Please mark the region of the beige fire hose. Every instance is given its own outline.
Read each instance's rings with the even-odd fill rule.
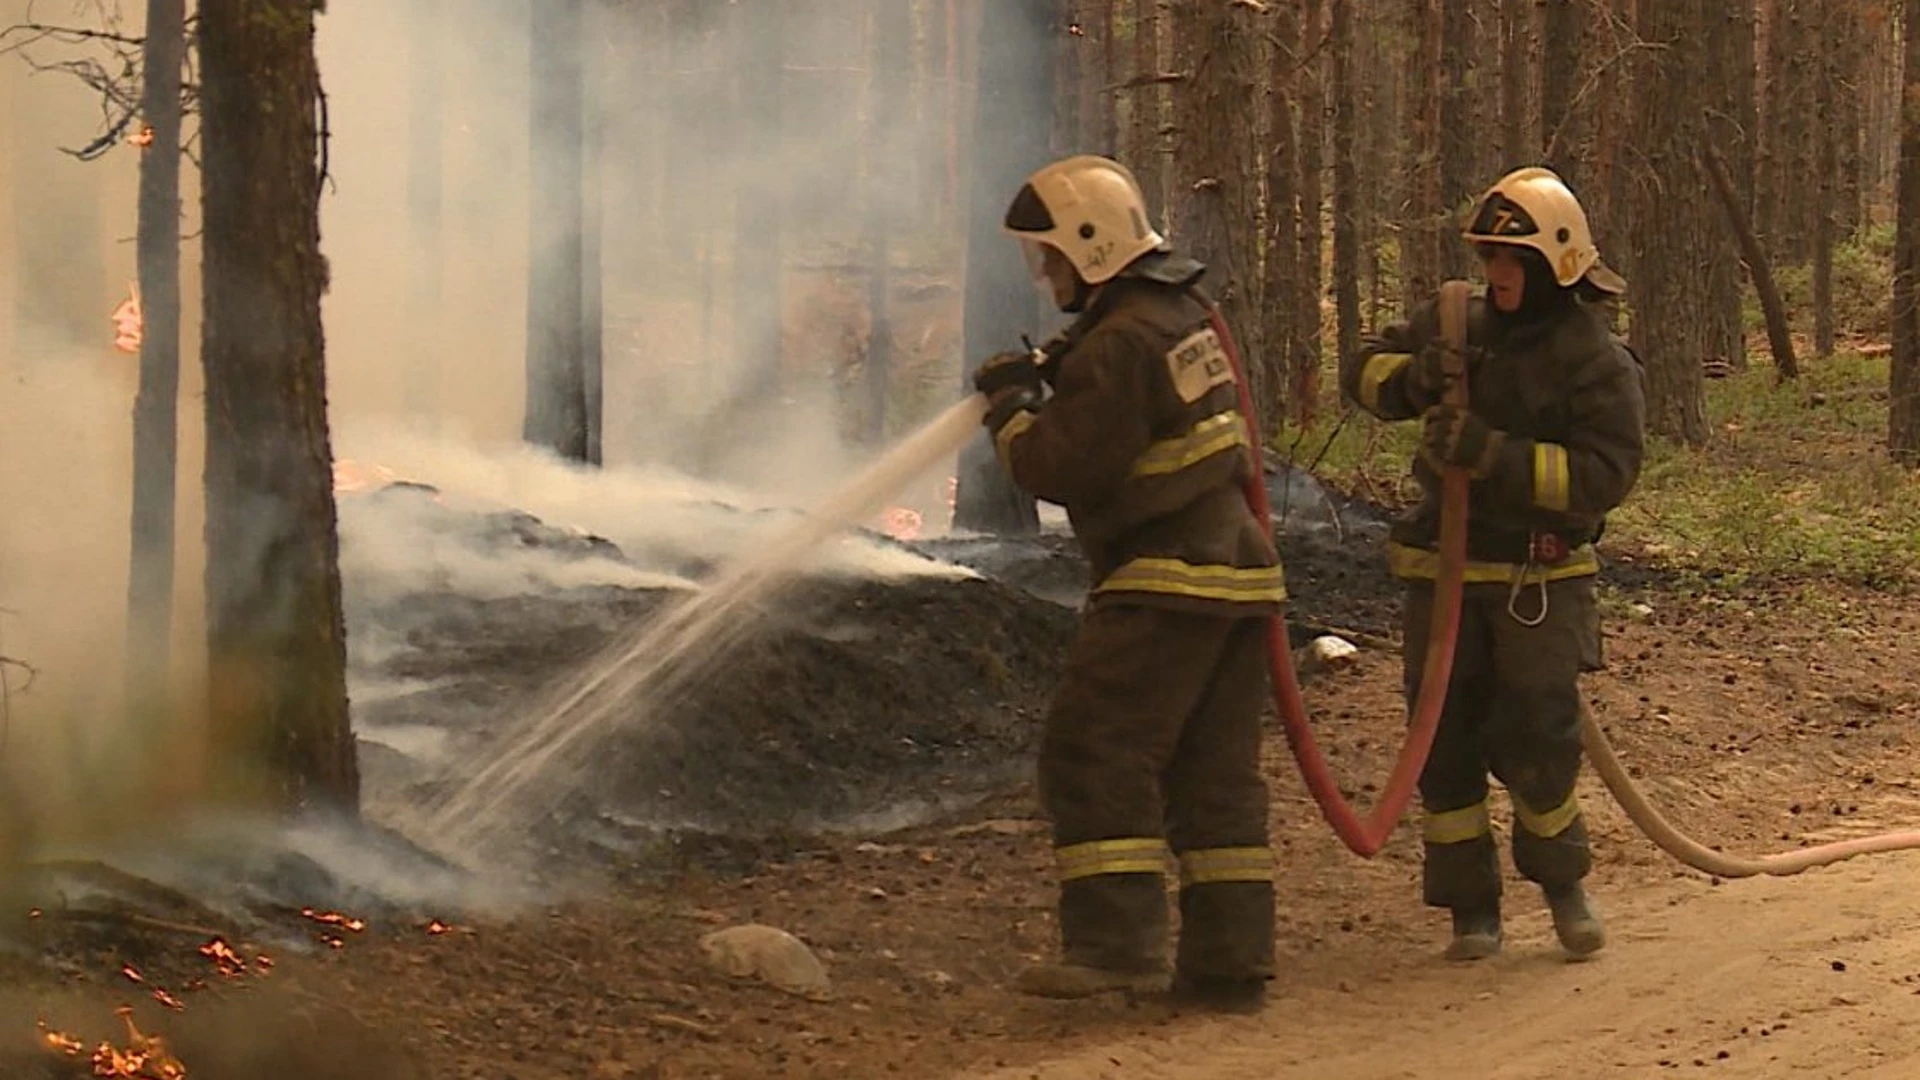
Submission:
[[[1762,856],[1737,856],[1711,849],[1676,830],[1637,787],[1589,710],[1581,706],[1581,740],[1593,767],[1635,826],[1667,854],[1699,871],[1729,879],[1759,876],[1791,876],[1810,868],[1827,865],[1861,855],[1906,850],[1920,849],[1920,831],[1902,831],[1863,837]]]

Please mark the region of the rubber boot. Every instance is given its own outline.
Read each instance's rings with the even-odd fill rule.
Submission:
[[[1115,992],[1149,992],[1166,988],[1166,978],[1163,972],[1112,970],[1068,962],[1056,962],[1036,965],[1023,970],[1015,979],[1012,985],[1017,992],[1031,996],[1062,1000],[1084,999]]]
[[[1584,958],[1600,950],[1605,944],[1606,938],[1604,926],[1597,912],[1579,883],[1545,891],[1557,937],[1565,950],[1574,959]]]
[[[1497,902],[1490,907],[1462,908],[1452,909],[1453,936],[1444,954],[1447,960],[1465,962],[1491,958],[1501,951],[1503,935],[1500,909]]]
[[[1264,977],[1237,979],[1177,977],[1173,984],[1170,997],[1174,1006],[1210,1012],[1249,1015],[1259,1013],[1266,1005],[1268,980]]]

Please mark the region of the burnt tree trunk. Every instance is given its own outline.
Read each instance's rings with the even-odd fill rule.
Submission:
[[[574,462],[588,461],[589,440],[584,353],[583,237],[584,231],[583,0],[541,0],[531,6],[530,204],[524,440]]]
[[[1355,77],[1355,33],[1353,0],[1330,0],[1330,50],[1332,113],[1332,225],[1333,232],[1332,277],[1336,311],[1336,356],[1342,359],[1356,354],[1361,344],[1361,320],[1359,286],[1361,225],[1359,175],[1356,162],[1357,108]]]
[[[1174,6],[1176,28],[1185,39],[1183,51],[1190,65],[1175,94],[1175,239],[1192,255],[1208,265],[1206,285],[1251,366],[1258,367],[1264,356],[1259,323],[1253,317],[1259,302],[1257,252],[1250,224],[1257,220],[1258,158],[1246,133],[1256,129],[1254,44],[1256,14],[1247,7],[1208,0],[1182,0]],[[1262,431],[1271,431],[1277,415],[1271,389],[1254,403]]]
[[[1033,332],[1038,324],[1038,297],[1016,246],[1000,229],[1004,212],[1028,174],[1048,162],[1051,125],[1053,36],[1062,32],[1054,0],[1003,0],[982,7],[979,14],[975,112],[969,165],[966,276],[962,338],[962,385],[970,392],[972,371],[990,355],[1019,345],[1020,334]],[[968,445],[960,456],[954,515],[954,528],[1003,535],[1034,533],[1039,528],[1035,501],[1014,487],[984,433]]]
[[[1717,149],[1709,145],[1702,150],[1702,161],[1743,253],[1743,258],[1761,304],[1774,360],[1778,382],[1797,377],[1798,369],[1787,313],[1773,278],[1765,253],[1741,205],[1741,195],[1724,159]]]
[[[317,0],[199,0],[198,17],[203,152],[206,618],[210,657],[212,774],[228,796],[289,810],[322,805],[344,813],[357,811],[358,771],[347,706],[344,633],[326,396],[321,304],[328,271],[319,246],[320,153],[319,82],[313,39]]]
[[[152,137],[141,153],[136,258],[142,318],[139,385],[133,412],[133,478],[126,656],[127,704],[137,711],[164,693],[169,664],[175,565],[175,533],[181,307],[180,272],[180,178],[183,64],[185,59],[184,0],[149,0],[142,62],[145,75],[141,112]]]
[[[1713,246],[1706,201],[1675,194],[1699,190],[1702,181],[1694,160],[1704,137],[1702,97],[1709,91],[1700,84],[1697,59],[1707,47],[1700,34],[1713,0],[1639,0],[1637,26],[1641,39],[1671,44],[1648,59],[1639,82],[1637,127],[1646,165],[1634,177],[1634,243],[1637,253],[1630,294],[1632,339],[1646,366],[1649,430],[1690,445],[1703,445],[1707,439],[1702,362],[1710,347],[1704,315],[1709,302],[1700,260]]]
[[[1920,0],[1905,0],[1903,7],[1904,48],[1901,67],[1900,136],[1892,313],[1892,352],[1889,371],[1889,447],[1893,459],[1907,465],[1920,465]]]
[[[1134,0],[1133,23],[1132,75],[1130,80],[1129,163],[1143,188],[1153,220],[1163,221],[1165,202],[1165,166],[1161,129],[1164,122],[1163,85],[1159,78],[1161,71],[1158,0]]]

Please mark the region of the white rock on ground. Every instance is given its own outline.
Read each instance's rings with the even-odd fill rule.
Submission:
[[[790,933],[771,926],[748,924],[712,932],[700,938],[700,945],[709,962],[718,970],[731,977],[757,979],[785,992],[813,1000],[823,1000],[830,996],[831,986],[827,968],[809,948]]]

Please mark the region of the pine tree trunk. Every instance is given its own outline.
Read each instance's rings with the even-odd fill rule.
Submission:
[[[1250,392],[1257,403],[1281,401],[1289,373],[1298,368],[1302,333],[1300,304],[1290,301],[1302,292],[1299,237],[1301,233],[1300,170],[1294,103],[1300,73],[1297,51],[1279,46],[1298,40],[1298,23],[1291,5],[1275,5],[1270,30],[1266,144],[1271,147],[1266,157],[1266,241],[1263,245],[1262,294],[1269,300],[1261,305],[1265,351],[1248,372]]]
[[[1205,285],[1238,339],[1243,358],[1256,367],[1264,355],[1260,325],[1253,317],[1258,308],[1258,265],[1253,223],[1257,221],[1258,157],[1246,133],[1256,129],[1255,14],[1250,8],[1208,0],[1181,0],[1174,6],[1176,31],[1184,38],[1183,52],[1190,64],[1175,96],[1175,238],[1186,251],[1209,266]],[[1278,416],[1273,401],[1255,402],[1262,431],[1271,430]]]
[[[899,168],[905,124],[901,115],[912,76],[907,64],[912,12],[896,0],[877,0],[870,11],[874,22],[870,67],[867,187],[868,336],[865,359],[867,439],[877,445],[885,440],[892,337],[888,308],[892,236],[898,227],[903,170]]]
[[[1893,291],[1892,353],[1889,377],[1889,445],[1893,459],[1907,465],[1920,465],[1920,0],[1903,0],[1903,26],[1904,44],[1901,72],[1900,140]]]
[[[1355,151],[1356,135],[1355,36],[1353,0],[1330,0],[1330,32],[1332,103],[1332,223],[1333,233],[1332,274],[1336,311],[1336,346],[1339,359],[1354,356],[1361,346],[1360,277],[1360,236],[1361,222],[1359,180]]]
[[[589,437],[584,364],[583,234],[584,230],[583,0],[543,0],[531,6],[530,208],[526,388],[523,440],[574,462],[587,462]]]
[[[1530,0],[1500,0],[1499,33],[1501,62],[1500,109],[1501,152],[1504,159],[1503,171],[1516,168],[1533,157],[1528,144],[1528,88],[1532,75],[1532,54],[1527,32],[1530,16]]]
[[[969,164],[967,250],[961,382],[970,393],[972,371],[991,354],[1018,346],[1020,335],[1038,329],[1038,297],[1015,244],[1001,232],[1002,215],[1028,174],[1045,164],[1050,157],[1053,39],[1059,30],[1055,0],[1000,0],[983,6],[979,15],[975,106],[971,152],[963,159]],[[1014,487],[984,434],[965,448],[959,462],[954,520],[956,529],[1003,535],[1028,534],[1039,529],[1035,501]]]
[[[785,265],[785,187],[783,177],[767,169],[745,169],[737,192],[733,246],[733,325],[735,366],[749,389],[743,401],[749,413],[779,399],[784,385],[782,342]],[[741,0],[733,6],[731,32],[739,50],[734,69],[737,78],[740,128],[752,145],[767,147],[789,138],[784,126],[785,44],[783,34],[784,0]]]
[[[1407,69],[1407,119],[1411,127],[1407,145],[1409,189],[1402,235],[1401,265],[1405,303],[1409,309],[1435,295],[1441,278],[1439,245],[1442,227],[1447,215],[1441,196],[1439,166],[1441,69],[1442,51],[1440,0],[1412,0],[1406,9],[1414,57]]]
[[[133,478],[126,662],[128,707],[137,711],[164,693],[169,668],[175,567],[175,531],[180,341],[181,336],[180,225],[181,93],[185,45],[183,0],[148,0],[142,64],[146,74],[141,110],[151,135],[140,161],[137,252],[142,321],[139,387],[133,413]]]
[[[210,712],[212,773],[228,795],[286,809],[324,806],[344,813],[357,811],[358,771],[346,700],[344,634],[326,397],[321,302],[328,271],[319,247],[319,79],[312,40],[317,0],[199,0],[198,36],[202,86],[206,540],[206,617],[214,698]]]
[[[604,341],[604,270],[603,247],[605,174],[603,162],[605,98],[605,23],[610,14],[607,0],[590,0],[583,22],[582,167],[581,259],[580,268],[582,284],[581,376],[585,427],[585,463],[595,466],[603,465]]]
[[[1542,159],[1575,189],[1579,189],[1578,168],[1583,135],[1575,99],[1586,65],[1582,62],[1585,31],[1584,0],[1545,0],[1541,73],[1540,146]]]
[[[1749,64],[1737,54],[1739,35],[1727,32],[1727,23],[1735,18],[1721,0],[1701,16],[1699,66],[1695,74],[1704,116],[1704,136],[1711,145],[1739,154],[1748,135],[1734,120],[1739,108],[1737,87]],[[1701,314],[1707,333],[1707,357],[1726,361],[1735,370],[1745,371],[1747,362],[1738,244],[1729,230],[1715,227],[1717,217],[1708,207],[1702,215],[1710,244],[1699,253],[1708,302]]]
[[[1701,38],[1711,0],[1640,0],[1637,31],[1642,39],[1672,43],[1648,59],[1639,82],[1637,127],[1646,165],[1635,177],[1635,276],[1631,279],[1632,341],[1646,364],[1649,430],[1693,446],[1707,441],[1702,363],[1710,348],[1704,315],[1709,305],[1700,259],[1714,247],[1710,221],[1704,219],[1713,204],[1700,198],[1674,198],[1671,193],[1700,191],[1703,181],[1694,162],[1704,136],[1704,93],[1696,63],[1708,46]]]
[[[1440,208],[1444,216],[1440,228],[1440,272],[1444,278],[1464,278],[1470,269],[1471,250],[1457,239],[1462,207],[1474,193],[1477,147],[1483,134],[1474,122],[1475,91],[1470,79],[1473,57],[1466,44],[1473,36],[1473,16],[1469,0],[1441,0],[1442,40],[1448,44],[1444,55],[1439,118],[1440,144]]]
[[[1297,346],[1292,361],[1287,396],[1290,416],[1298,423],[1308,423],[1316,413],[1323,351],[1321,300],[1323,294],[1326,124],[1324,0],[1306,0],[1302,7],[1300,46],[1298,145],[1300,165],[1297,283],[1295,292],[1298,315]]]

